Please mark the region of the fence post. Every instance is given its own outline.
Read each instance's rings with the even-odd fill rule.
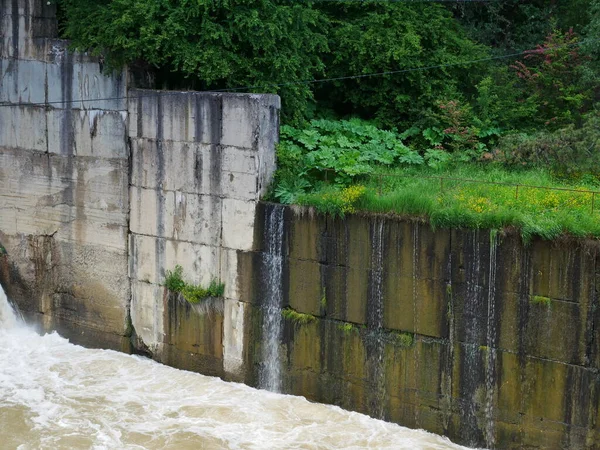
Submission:
[[[516,188],[515,199],[518,200],[519,186],[517,183]]]

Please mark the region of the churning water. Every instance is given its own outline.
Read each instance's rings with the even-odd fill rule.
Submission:
[[[302,398],[275,394],[197,374],[173,369],[143,358],[104,350],[92,350],[73,345],[55,333],[40,336],[20,323],[0,289],[0,448],[7,449],[192,449],[346,448],[440,449],[459,448],[443,438],[421,431],[411,430],[329,406],[311,403]]]

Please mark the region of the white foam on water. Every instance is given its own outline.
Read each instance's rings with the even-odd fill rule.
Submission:
[[[15,316],[7,313],[8,303],[0,289],[0,436],[1,448],[36,449],[217,449],[289,449],[293,448],[318,449],[455,449],[462,448],[441,437],[422,431],[408,429],[335,407],[312,403],[301,397],[288,396],[254,389],[246,386],[171,368],[143,358],[111,351],[86,349],[72,344],[55,333],[42,336],[19,324]]]

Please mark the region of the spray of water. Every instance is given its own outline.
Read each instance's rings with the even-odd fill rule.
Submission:
[[[2,288],[0,286],[0,329],[12,329],[18,326],[20,318],[14,309],[9,302]]]

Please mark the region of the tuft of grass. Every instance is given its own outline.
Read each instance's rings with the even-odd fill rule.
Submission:
[[[185,300],[192,304],[196,304],[208,298],[215,297],[223,297],[225,285],[214,279],[210,282],[209,286],[205,288],[199,285],[187,284],[182,277],[183,268],[178,264],[173,271],[167,271],[166,274],[164,285],[169,291],[180,294]]]
[[[281,311],[282,316],[287,320],[291,322],[296,325],[305,325],[314,321],[317,318],[313,315],[309,314],[300,313],[289,306]]]
[[[347,322],[343,322],[345,323],[337,325],[339,330],[340,330],[347,336],[353,333],[359,333],[359,329],[355,324]]]
[[[394,337],[395,345],[401,347],[411,347],[414,343],[414,335],[413,333],[403,332],[393,332],[391,333]]]
[[[549,307],[551,306],[551,300],[549,297],[534,295],[535,296],[531,296],[530,302],[533,304],[543,305]]]
[[[390,331],[386,331],[384,335],[384,340],[390,344],[395,345],[393,346],[404,348],[411,347],[415,342],[413,333],[406,332]]]
[[[173,271],[167,270],[164,285],[169,291],[176,292],[181,292],[185,288],[186,284],[182,278],[183,267],[177,264]]]
[[[325,289],[324,287],[322,290],[322,296],[320,300],[320,306],[323,311],[325,311],[327,307],[327,301]]]

